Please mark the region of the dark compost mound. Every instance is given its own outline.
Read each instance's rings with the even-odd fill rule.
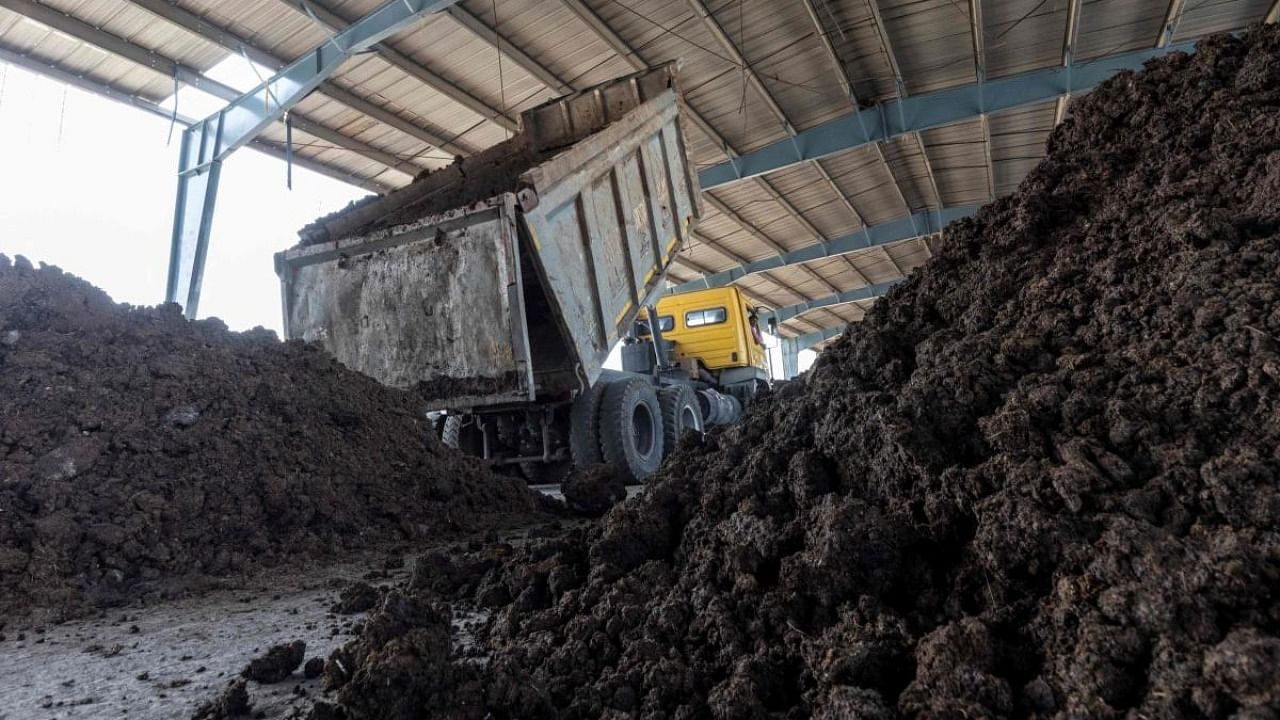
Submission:
[[[947,231],[939,255],[819,358],[813,371],[752,410],[742,423],[674,456],[643,496],[616,507],[599,526],[523,549],[495,546],[463,556],[431,555],[420,562],[412,583],[387,595],[360,639],[340,651],[329,682],[352,718],[467,717],[692,718],[1276,717],[1280,709],[1280,85],[1280,27],[1204,41],[1195,56],[1173,55],[1113,79],[1074,105],[1074,116],[1052,134],[1049,155],[1017,192]],[[446,603],[477,604],[492,611],[478,646],[487,663],[462,657]]]
[[[311,556],[388,541],[432,538],[518,520],[535,511],[535,500],[521,483],[498,476],[439,444],[413,398],[346,369],[317,348],[298,342],[280,343],[270,331],[229,332],[219,320],[188,322],[175,305],[135,309],[115,304],[100,290],[55,268],[0,257],[0,612],[47,608],[57,615],[87,603],[109,604],[137,595],[154,581],[184,573],[223,574],[296,555]]]

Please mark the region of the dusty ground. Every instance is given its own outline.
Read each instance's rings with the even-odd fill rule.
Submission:
[[[95,617],[46,626],[32,625],[30,618],[0,618],[0,720],[125,717],[142,720],[189,717],[201,703],[220,692],[249,662],[273,645],[300,640],[306,642],[306,659],[325,658],[353,636],[368,613],[338,614],[332,611],[344,589],[362,581],[382,591],[408,578],[419,546],[410,553],[402,549],[366,553],[337,564],[271,572],[243,580],[223,579],[223,586],[174,601],[112,609]],[[272,684],[248,683],[254,713],[270,717],[287,717],[293,708],[306,706],[304,700],[321,695],[321,678],[306,680],[300,667],[288,680]],[[481,617],[461,610],[454,619],[455,641],[462,648],[473,642],[466,630]],[[502,540],[523,545],[529,528],[503,533]],[[480,542],[481,535],[466,542]]]
[[[368,574],[369,562],[353,562],[335,567],[321,567],[258,579],[239,588],[216,591],[206,595],[153,606],[116,609],[104,616],[36,629],[7,628],[0,644],[0,720],[121,717],[152,719],[188,717],[203,700],[221,690],[251,660],[271,645],[302,639],[307,645],[307,657],[325,657],[350,636],[352,623],[364,615],[337,616],[329,612],[344,584]],[[311,695],[319,690],[319,680],[306,681],[298,671],[289,680],[271,685],[249,684],[255,711],[266,710],[271,717],[279,717],[301,698],[296,689]],[[375,584],[402,578],[405,570],[393,570]]]

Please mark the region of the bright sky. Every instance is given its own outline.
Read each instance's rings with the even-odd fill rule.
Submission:
[[[163,301],[176,188],[177,154],[181,125],[168,144],[169,121],[87,93],[0,62],[0,253],[26,255],[29,259],[57,265],[98,285],[119,302],[154,304]],[[294,190],[287,190],[285,162],[245,148],[224,164],[200,307],[200,316],[218,316],[235,330],[261,325],[281,332],[279,284],[273,269],[272,254],[297,242],[296,230],[312,220],[368,193],[360,189],[294,166]],[[243,59],[233,57],[209,74],[239,89],[251,88],[258,80]],[[203,117],[222,106],[220,102],[184,88],[179,107],[184,116]]]
[[[0,62],[0,252],[57,265],[101,287],[117,301],[147,306],[163,301],[176,187],[177,150],[182,126],[175,128],[169,143],[169,121]],[[273,269],[272,254],[295,244],[299,227],[366,194],[360,189],[295,166],[293,190],[287,190],[284,161],[244,148],[224,164],[200,306],[200,317],[216,316],[238,331],[260,325],[281,332],[279,283]],[[256,85],[257,77],[244,59],[232,57],[207,74],[242,91]],[[183,115],[202,118],[222,107],[222,101],[186,87],[178,98]],[[807,369],[816,355],[806,350],[800,356],[800,369]],[[777,349],[770,353],[775,371],[782,369]],[[620,354],[615,352],[607,365],[620,368]]]

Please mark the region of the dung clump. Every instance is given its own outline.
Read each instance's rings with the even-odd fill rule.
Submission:
[[[270,647],[265,654],[250,661],[241,672],[241,677],[265,684],[276,683],[288,678],[305,660],[306,643],[298,639],[290,643],[280,644]]]
[[[249,697],[246,684],[243,679],[236,679],[231,681],[219,696],[213,700],[205,703],[198,707],[193,716],[193,720],[231,720],[235,718],[246,717],[250,714],[252,707]]]
[[[582,469],[576,469],[561,483],[561,490],[567,506],[576,513],[592,517],[598,517],[626,498],[626,486],[616,469],[606,464],[598,464]]]

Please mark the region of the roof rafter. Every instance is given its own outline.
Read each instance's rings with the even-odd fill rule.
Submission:
[[[938,211],[918,212],[914,218],[903,218],[865,227],[861,230],[844,236],[753,261],[738,260],[739,264],[726,270],[716,272],[694,281],[676,286],[675,292],[683,292],[725,285],[736,282],[749,275],[835,256],[846,257],[850,254],[919,237],[926,239],[952,221],[975,214],[979,205],[942,208]],[[722,249],[718,251],[727,257],[741,258]],[[925,235],[917,234],[922,227]]]
[[[808,349],[828,341],[832,340],[845,332],[848,326],[843,326],[824,328],[817,332],[796,336],[790,340],[794,345],[795,351]]]
[[[223,48],[234,54],[242,53],[252,61],[276,71],[287,65],[286,60],[218,25],[165,0],[127,0],[175,26]],[[343,88],[329,79],[318,87],[318,92],[337,102],[410,136],[428,145],[454,154],[469,155],[472,149],[446,139],[442,131],[422,127]]]
[[[993,201],[996,197],[996,193],[994,179],[994,164],[989,114],[981,114],[981,126],[986,166],[988,199]]]
[[[844,192],[830,175],[820,161],[815,161],[810,164],[830,188],[834,194],[862,229],[864,235],[869,234],[868,225],[864,217],[852,202],[851,198]],[[870,285],[871,283],[869,279],[847,254],[839,254],[838,257],[842,259],[849,270],[855,274],[863,285]]]
[[[517,45],[501,35],[481,19],[460,5],[454,5],[443,12],[475,36],[492,45],[527,73],[549,88],[560,94],[568,94],[574,92],[574,88],[534,58],[526,53]]]
[[[986,51],[985,24],[983,18],[981,0],[969,0],[969,11],[970,29],[975,65],[975,76],[980,82],[985,81],[986,75]]]
[[[825,328],[812,320],[802,317],[797,317],[790,320],[793,324],[804,324],[810,328],[815,332],[822,332]]]
[[[562,4],[590,28],[599,39],[611,48],[613,52],[637,70],[645,69],[648,65],[638,53],[582,0],[560,0]],[[699,113],[686,103],[684,116],[721,150],[731,162],[740,155],[729,142]],[[748,223],[732,210],[727,211],[722,213],[736,222],[749,234],[759,239],[776,252],[785,252],[763,233]],[[704,190],[703,197],[719,209],[728,207]],[[794,289],[768,275],[773,283],[794,293]],[[696,235],[709,247],[718,247],[716,243]]]
[[[887,29],[878,6],[878,0],[866,0],[874,21],[875,28],[894,77],[896,91],[899,102],[907,96],[902,73]],[[919,131],[912,133],[917,145],[929,179],[936,205],[941,206],[940,194],[928,155]],[[881,144],[877,144],[877,152],[889,171],[908,214],[915,210],[907,199],[900,180],[882,151]]]
[[[822,233],[771,184],[766,181],[762,181],[761,185],[772,198],[776,202],[780,205],[795,219],[821,244],[827,243],[827,237]],[[838,288],[814,269],[805,263],[796,264],[796,268],[831,292],[839,292]]]
[[[1160,35],[1155,45],[1158,49],[1167,46],[1171,42],[1184,13],[1186,3],[1185,0],[1170,0],[1165,16]]]
[[[204,76],[198,69],[188,66],[149,48],[144,47],[47,6],[28,0],[0,0],[0,6],[38,22],[70,37],[95,47],[166,77],[171,77],[189,86],[200,89],[216,97],[229,101],[239,98],[242,92]],[[290,118],[294,128],[326,142],[351,151],[411,178],[424,169],[361,141],[351,138],[332,128],[327,127],[298,113],[293,113]]]
[[[389,64],[411,76],[458,104],[462,105],[478,115],[508,130],[516,130],[517,122],[500,110],[424,66],[393,47],[386,41],[373,46],[377,55]],[[321,4],[316,0],[279,0],[316,21],[331,31],[337,32],[343,30],[351,24],[352,20]]]
[[[742,263],[749,262],[746,258],[711,240],[697,231],[693,231],[690,236],[712,251],[717,253],[733,262]],[[770,273],[760,273],[763,277],[780,290],[790,295],[804,299],[805,297],[788,285],[780,281]],[[677,254],[676,258],[687,261],[685,265],[698,269],[706,278],[707,268],[698,264],[684,254]],[[768,306],[775,306],[786,303],[780,303],[757,295],[756,300]],[[699,280],[692,280],[681,284],[681,288],[690,283],[699,283]],[[703,289],[717,285],[702,284],[699,289]]]
[[[767,318],[771,318],[781,323],[796,317],[804,313],[818,308],[877,299],[885,294],[901,280],[896,280],[827,296],[788,306],[777,308],[770,312],[762,313]]]
[[[689,6],[705,27],[730,56],[732,60],[742,68],[746,79],[779,121],[788,135],[795,135],[795,130],[785,112],[774,98],[762,79],[721,26],[714,16],[701,0],[687,0]]]
[[[834,46],[817,10],[813,0],[803,0],[804,5],[828,56],[836,70],[837,79],[851,104],[856,109],[860,107],[860,102],[854,89],[852,79]],[[811,165],[823,179],[836,197],[866,234],[867,224],[865,218],[849,197],[830,175],[819,160],[814,160]],[[851,272],[866,286],[871,284],[870,280],[846,253],[839,256]]]
[[[692,11],[735,62],[742,67],[748,81],[780,123],[789,136],[795,136],[795,129],[785,112],[754,68],[701,0],[687,0]],[[764,177],[758,177],[758,184],[782,209],[803,226],[821,243],[828,239]],[[812,268],[802,264],[797,268],[811,279],[833,292],[838,292],[838,288]],[[741,225],[751,234],[759,238],[767,238],[762,232],[742,220]],[[786,252],[770,240],[765,239],[766,244],[781,253]],[[712,137],[727,147],[722,137]],[[846,84],[850,97],[852,97],[851,85]],[[735,214],[731,214],[736,219],[741,219]]]
[[[700,187],[709,189],[749,179],[788,167],[874,144],[887,139],[972,119],[984,112],[991,113],[1054,100],[1066,93],[1087,90],[1122,70],[1140,68],[1146,61],[1172,52],[1193,50],[1193,42],[1179,42],[1160,49],[1151,48],[1092,59],[1084,63],[1074,62],[1069,66],[1045,68],[1013,76],[953,87],[882,103],[882,107],[852,112],[799,132],[795,137],[777,141],[743,154],[733,160],[702,170],[699,174]]]
[[[1078,41],[1082,0],[1068,0],[1068,9],[1062,49],[1062,67],[1067,67],[1073,64],[1075,48]],[[1058,98],[1055,113],[1055,126],[1064,120],[1071,97],[1071,92],[1066,92]]]

